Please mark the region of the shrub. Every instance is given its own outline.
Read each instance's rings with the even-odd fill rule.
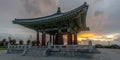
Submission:
[[[110,48],[110,46],[104,46],[104,48]]]
[[[110,46],[110,48],[114,48],[119,49],[120,47],[120,46],[119,46],[115,44],[114,44]]]
[[[104,47],[100,44],[96,44],[95,47],[96,48],[102,48]]]

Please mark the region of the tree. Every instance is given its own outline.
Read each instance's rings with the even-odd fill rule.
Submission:
[[[32,46],[35,46],[36,42],[34,41],[32,41]]]
[[[119,46],[115,44],[114,44],[110,46],[110,48],[114,48],[119,49],[120,47],[120,46]]]
[[[106,45],[108,46],[102,46],[105,48],[110,48],[110,46]]]
[[[12,41],[12,45],[15,45],[16,44],[16,40],[14,38]]]
[[[2,42],[0,40],[0,48],[2,46]]]
[[[95,47],[96,48],[102,48],[104,47],[100,44],[96,44]]]
[[[3,39],[1,42],[3,47],[6,47],[6,39]]]
[[[6,43],[6,48],[9,42],[7,40]]]
[[[26,41],[27,45],[29,45],[31,41],[29,40]]]
[[[21,45],[23,45],[23,40],[20,40],[19,43]]]

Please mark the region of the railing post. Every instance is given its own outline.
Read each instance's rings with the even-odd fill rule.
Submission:
[[[28,48],[31,48],[32,47],[32,43],[30,42],[28,46]]]
[[[10,43],[8,43],[7,47],[9,50],[10,46]]]
[[[7,46],[7,53],[10,53],[11,51],[10,45],[11,47],[10,41]]]
[[[92,41],[88,40],[90,41],[88,42],[89,46],[88,44],[89,52],[92,52],[93,48],[92,45]]]

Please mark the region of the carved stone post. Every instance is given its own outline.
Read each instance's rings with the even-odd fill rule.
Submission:
[[[10,45],[11,45],[9,41],[8,43],[7,48],[7,53],[10,53],[11,52]]]
[[[88,43],[89,45],[89,52],[92,52],[93,48],[92,45],[92,41],[90,39]]]

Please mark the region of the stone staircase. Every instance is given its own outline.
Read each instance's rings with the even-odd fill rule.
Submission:
[[[23,54],[21,55],[24,56],[30,56],[35,57],[46,56],[46,52],[47,48],[34,47],[33,47],[29,49]]]

